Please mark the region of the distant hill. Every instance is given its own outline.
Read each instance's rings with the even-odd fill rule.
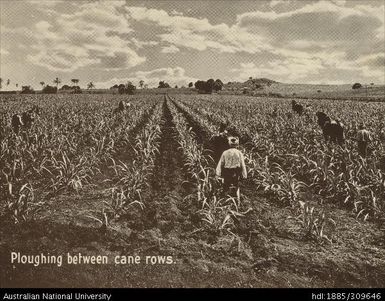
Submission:
[[[260,89],[266,86],[270,86],[273,84],[278,84],[279,82],[265,78],[257,78],[253,79],[250,79],[245,82],[230,82],[224,85],[224,89],[230,89],[228,90],[235,89],[241,89],[246,88],[254,90],[255,89]]]
[[[257,96],[267,96],[316,98],[339,98],[358,99],[365,98],[370,99],[385,100],[385,86],[383,85],[364,86],[360,89],[352,90],[352,84],[333,85],[321,84],[290,84],[277,82],[266,78],[256,78],[254,79],[250,79],[244,82],[230,82],[224,85],[222,93],[229,94],[243,94]]]

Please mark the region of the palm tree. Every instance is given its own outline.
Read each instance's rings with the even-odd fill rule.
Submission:
[[[87,86],[87,89],[91,89],[95,88],[94,84],[91,82],[89,82]]]
[[[52,82],[55,83],[57,88],[57,93],[58,91],[58,86],[61,82],[61,80],[57,77],[58,78],[54,78],[56,79]]]
[[[42,87],[43,88],[45,84],[44,80],[43,82],[42,80],[40,83]]]
[[[139,82],[140,87],[143,89],[144,83],[143,79],[142,81],[141,79]]]

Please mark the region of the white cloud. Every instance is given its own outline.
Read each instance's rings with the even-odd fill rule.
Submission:
[[[161,51],[163,53],[176,53],[180,51],[179,48],[175,47],[177,46],[171,45],[169,46],[163,47]]]
[[[286,3],[290,1],[288,0],[271,0],[269,5],[270,5],[271,8],[274,8],[275,7]]]
[[[28,0],[30,1],[26,1],[31,4],[35,7],[46,8],[51,8],[57,5],[58,4],[63,3],[66,1],[58,0],[41,0],[37,1],[35,0]]]
[[[364,77],[371,78],[376,78],[381,84],[385,84],[385,53],[376,53],[374,54],[367,55],[361,57],[354,62],[356,68],[358,72],[361,71]]]
[[[354,73],[354,77],[364,81],[373,81],[385,84],[385,53],[378,53],[362,56],[356,60],[347,60],[344,52],[323,51],[315,54],[310,54],[302,56],[294,56],[290,53],[284,53],[283,59],[277,59],[258,65],[252,62],[244,63],[240,63],[240,67],[230,70],[241,80],[245,80],[250,77],[269,77],[275,80],[283,82],[295,82],[299,83],[303,82],[312,83],[316,82],[318,83],[322,82],[330,84],[339,82],[343,84],[344,80],[334,78],[336,77],[349,74],[349,78]],[[314,77],[319,79],[317,81],[308,79]]]
[[[248,22],[263,20],[274,20],[292,17],[302,15],[326,13],[334,13],[338,14],[340,18],[344,18],[353,15],[357,15],[362,16],[366,14],[364,13],[370,11],[373,13],[374,9],[370,6],[357,6],[353,8],[346,7],[342,7],[334,2],[322,0],[317,2],[312,2],[300,8],[294,10],[283,12],[278,13],[274,11],[258,11],[245,13],[237,16],[237,22],[244,26]]]
[[[385,68],[385,53],[379,52],[381,53],[376,53],[363,56],[358,59],[357,58],[357,63],[370,66],[375,67]]]
[[[250,73],[257,72],[262,76],[271,76],[283,81],[305,81],[309,78],[319,76],[329,70],[335,70],[341,72],[358,72],[366,77],[374,76],[379,78],[381,70],[360,65],[355,60],[370,51],[383,42],[384,14],[384,6],[358,5],[347,7],[345,1],[327,1],[310,2],[292,9],[276,11],[255,11],[238,15],[234,25],[220,24],[212,24],[206,19],[170,15],[165,10],[149,9],[142,7],[127,7],[128,19],[152,25],[157,25],[162,32],[158,35],[161,40],[179,48],[183,47],[199,51],[210,50],[228,53],[236,53],[243,52],[253,54],[269,53],[275,57],[263,62],[262,66],[243,65],[236,71],[245,79],[249,77]],[[272,1],[269,6],[274,7],[284,3],[281,1]]]
[[[174,9],[171,11],[171,15],[183,16],[183,13],[178,11]]]
[[[251,33],[257,33],[265,38],[272,47],[270,51],[278,57],[275,61],[266,62],[262,67],[249,70],[245,68],[240,68],[239,73],[246,77],[242,70],[264,72],[268,75],[277,76],[281,80],[302,81],[307,80],[309,76],[326,76],[325,72],[329,70],[331,74],[347,72],[354,73],[361,77],[381,79],[385,76],[383,69],[365,63],[364,57],[368,53],[380,51],[384,52],[384,5],[374,7],[369,4],[359,4],[347,7],[344,1],[334,0],[336,1],[325,1],[311,2],[299,8],[278,12],[274,11],[258,11],[245,13],[237,16],[237,25]],[[280,5],[279,1],[269,4]]]
[[[110,80],[103,82],[99,82],[95,84],[97,87],[104,88],[108,88],[116,84],[125,83],[131,81],[134,85],[138,85],[138,82],[141,80],[150,87],[157,87],[160,80],[161,81],[165,81],[170,84],[171,88],[176,85],[181,86],[187,86],[189,82],[195,82],[197,79],[186,75],[183,68],[178,66],[173,68],[161,68],[148,71],[138,71],[132,74],[133,75],[128,77],[122,78],[114,78]]]
[[[64,25],[72,25],[79,29],[90,30],[98,29],[102,31],[114,31],[124,33],[132,31],[128,22],[124,16],[118,10],[122,8],[126,3],[123,1],[100,1],[96,2],[91,2],[78,5],[78,10],[73,14],[61,14],[62,17],[58,20]]]
[[[283,59],[308,57],[313,58],[320,54],[323,62],[327,64],[331,62],[335,64],[338,59],[344,60],[348,53],[358,56],[363,52],[371,50],[373,43],[383,40],[384,6],[374,7],[367,5],[358,5],[351,7],[344,6],[345,2],[336,0],[334,2],[328,1],[311,2],[298,8],[282,12],[268,11],[257,11],[245,13],[237,16],[237,21],[235,25],[219,24],[212,24],[206,19],[170,15],[165,10],[149,9],[142,7],[126,7],[128,18],[140,22],[157,25],[159,29],[164,31],[158,35],[161,40],[179,48],[183,47],[199,51],[210,50],[226,53],[236,53],[243,52],[253,54],[257,54],[265,51],[279,56]],[[338,58],[327,59],[327,55],[330,48],[334,48],[335,52],[339,54]],[[270,2],[270,6],[280,5],[280,1]],[[348,63],[341,60],[340,64],[346,65]]]
[[[329,0],[332,2],[340,6],[344,6],[346,4],[346,0]]]
[[[372,31],[383,32],[384,24],[384,5],[378,7],[374,7],[370,5],[356,5],[352,7],[345,7],[343,2],[335,0],[334,2],[322,0],[317,2],[312,2],[296,9],[282,12],[268,11],[257,11],[244,13],[237,16],[237,25],[251,32],[257,31],[265,36],[269,34],[270,40],[282,40],[282,42],[290,41],[294,39],[311,39],[319,41],[330,40],[342,40],[355,39],[369,41],[372,39]]]
[[[201,51],[208,49],[216,50],[220,52],[224,52],[233,53],[243,51],[249,53],[257,53],[269,47],[262,38],[255,34],[251,34],[237,26],[230,26],[224,23],[213,25],[206,18],[200,19],[191,17],[179,16],[175,16],[168,14],[165,10],[152,9],[148,9],[144,7],[125,7],[129,18],[138,22],[142,22],[156,25],[165,32],[159,35],[160,39],[165,42],[175,45],[177,47],[184,47]]]
[[[68,72],[72,72],[79,68],[87,66],[98,63],[100,60],[90,58],[87,56],[73,56],[69,50],[61,51],[57,51],[50,49],[39,49],[39,52],[35,55],[28,55],[27,58],[30,62],[36,65],[47,68],[48,70],[55,71]]]
[[[135,38],[132,38],[131,41],[136,47],[140,49],[141,48],[148,46],[155,46],[159,44],[159,42],[155,41],[141,41]]]
[[[34,64],[41,66],[53,71],[71,72],[83,67],[90,66],[107,70],[115,70],[128,68],[139,65],[145,61],[145,57],[141,56],[128,46],[129,42],[118,35],[132,32],[129,23],[123,14],[119,13],[118,9],[126,3],[123,1],[112,1],[104,2],[100,2],[87,2],[78,5],[76,13],[72,14],[58,14],[53,22],[50,23],[46,21],[41,21],[36,24],[33,36],[36,42],[31,48],[36,51],[36,53],[28,55],[27,59]]]
[[[7,49],[0,48],[0,55],[4,55],[4,56],[9,54],[9,51],[5,50]]]
[[[288,58],[283,60],[277,60],[271,61],[261,65],[257,66],[253,63],[241,63],[239,68],[234,68],[232,71],[238,74],[238,78],[245,80],[251,76],[254,77],[269,77],[275,80],[286,82],[296,82],[301,81],[310,75],[317,75],[321,70],[325,68],[322,63],[321,59],[297,58]]]

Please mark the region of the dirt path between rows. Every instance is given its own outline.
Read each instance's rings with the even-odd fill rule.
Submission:
[[[177,141],[178,135],[172,116],[167,104],[166,96],[162,106],[163,115],[161,122],[161,136],[159,150],[155,160],[155,165],[152,179],[150,184],[151,192],[149,198],[147,220],[150,224],[147,226],[159,228],[164,236],[171,231],[179,232],[180,229],[176,229],[185,218],[183,213],[178,206],[182,205],[180,201],[188,192],[188,183],[184,184],[186,179],[184,169],[183,154]]]

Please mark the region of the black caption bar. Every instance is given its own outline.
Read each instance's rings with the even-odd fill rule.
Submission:
[[[32,301],[37,300],[67,300],[74,301],[101,300],[105,301],[126,300],[132,300],[137,296],[148,298],[173,297],[208,297],[219,298],[223,295],[225,297],[246,298],[253,298],[253,300],[297,300],[322,301],[346,300],[353,301],[362,300],[385,301],[385,292],[384,288],[356,289],[352,288],[342,289],[294,289],[194,289],[137,289],[111,288],[103,289],[99,288],[73,289],[66,288],[50,289],[1,288],[0,291],[0,300],[28,300]]]

